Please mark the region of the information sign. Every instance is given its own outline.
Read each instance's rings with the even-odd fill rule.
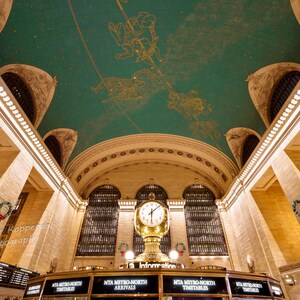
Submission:
[[[267,296],[271,296],[267,281],[252,280],[229,278],[229,280],[231,291],[233,295],[252,295]]]
[[[69,278],[53,280],[47,280],[44,288],[43,295],[48,295],[67,294],[85,294],[88,292],[88,288],[90,280],[90,277],[81,277],[79,278]]]
[[[23,297],[26,298],[30,297],[39,296],[41,293],[43,282],[36,282],[38,283],[34,283],[27,285],[25,292]]]
[[[164,293],[177,293],[210,294],[227,294],[226,282],[224,277],[201,277],[197,276],[193,277],[189,277],[167,276],[163,276],[163,289]]]
[[[158,293],[158,276],[118,276],[102,277],[94,277],[94,282],[92,292],[92,294],[130,294],[145,293],[149,294],[150,293]]]

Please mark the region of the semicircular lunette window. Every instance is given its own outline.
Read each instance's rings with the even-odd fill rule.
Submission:
[[[227,248],[218,209],[214,202],[215,198],[214,194],[206,187],[200,184],[193,184],[184,191],[183,196],[186,201],[185,210],[186,225],[187,231],[189,254],[191,256],[227,256],[228,254]]]
[[[98,187],[90,194],[89,201],[85,214],[77,249],[76,256],[115,256],[117,234],[119,211],[118,201],[121,197],[119,190],[115,187],[111,185],[103,185]]]
[[[35,118],[35,105],[29,90],[26,85],[20,77],[14,73],[10,72],[7,72],[1,75],[1,76],[4,81],[10,90],[28,118],[31,122],[33,125]]]
[[[165,204],[167,204],[168,195],[167,194],[163,188],[157,185],[151,184],[150,184],[143,187],[138,191],[136,196],[137,202],[137,204],[141,204],[140,203],[149,199],[149,195],[151,192],[155,194],[155,200],[159,200]],[[137,255],[143,252],[145,248],[144,247],[144,243],[142,237],[140,236],[134,231],[133,244],[133,250],[135,253]],[[170,229],[167,234],[163,237],[161,241],[160,248],[163,253],[168,255],[171,249],[171,242]]]
[[[59,165],[62,166],[62,156],[60,144],[56,137],[52,135],[50,135],[44,141],[49,150]]]
[[[298,71],[293,71],[288,73],[278,82],[278,83],[272,95],[270,103],[270,108],[269,112],[270,118],[270,122],[272,122],[275,118],[286,101],[297,84],[299,82],[300,78],[300,72]]]
[[[252,134],[251,135],[247,135],[249,136],[245,139],[243,146],[242,155],[242,166],[244,166],[251,155],[258,144],[259,142],[259,138],[256,136]]]

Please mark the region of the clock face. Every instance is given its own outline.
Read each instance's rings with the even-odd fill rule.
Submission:
[[[159,203],[154,201],[150,201],[146,203],[140,208],[139,215],[141,221],[144,225],[152,227],[160,225],[163,222],[164,218],[164,210],[163,206]]]

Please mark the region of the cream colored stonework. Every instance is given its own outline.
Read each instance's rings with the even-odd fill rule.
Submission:
[[[0,0],[0,33],[1,33],[9,17],[12,6],[13,0]]]

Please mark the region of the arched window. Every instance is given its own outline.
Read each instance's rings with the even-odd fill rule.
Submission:
[[[62,156],[60,144],[56,137],[52,135],[50,135],[44,141],[49,150],[59,165],[61,166],[62,160]]]
[[[269,114],[270,116],[270,123],[273,121],[288,98],[298,82],[299,82],[300,78],[300,72],[298,71],[292,71],[287,74],[280,80],[275,89],[271,98]]]
[[[76,254],[78,256],[114,256],[116,245],[119,210],[118,201],[121,196],[118,189],[111,185],[104,185],[97,188],[90,194],[89,201],[86,211]]]
[[[161,187],[157,185],[151,184],[143,187],[139,190],[136,196],[137,202],[137,204],[139,204],[143,201],[145,201],[149,199],[149,195],[151,192],[155,194],[155,200],[159,200],[165,204],[167,204],[166,200],[168,199],[168,195],[167,194],[162,187]],[[133,248],[134,252],[138,255],[144,251],[144,243],[142,237],[140,236],[134,231],[133,244]],[[171,242],[170,231],[169,231],[166,236],[163,237],[161,241],[160,248],[163,253],[167,254],[170,252],[171,248]]]
[[[242,150],[242,160],[241,162],[243,167],[253,152],[259,142],[259,138],[255,135],[251,134],[249,135],[248,135],[244,142]]]
[[[209,255],[228,255],[226,244],[222,227],[217,207],[214,203],[215,198],[212,192],[206,187],[200,184],[195,184],[185,189],[183,196],[186,201],[185,209],[185,213],[187,232],[189,251],[190,256]]]
[[[29,90],[26,85],[22,80],[20,77],[18,77],[15,73],[9,72],[7,72],[1,75],[1,76],[19,104],[28,118],[31,122],[33,124],[35,120],[35,108],[33,100]]]

